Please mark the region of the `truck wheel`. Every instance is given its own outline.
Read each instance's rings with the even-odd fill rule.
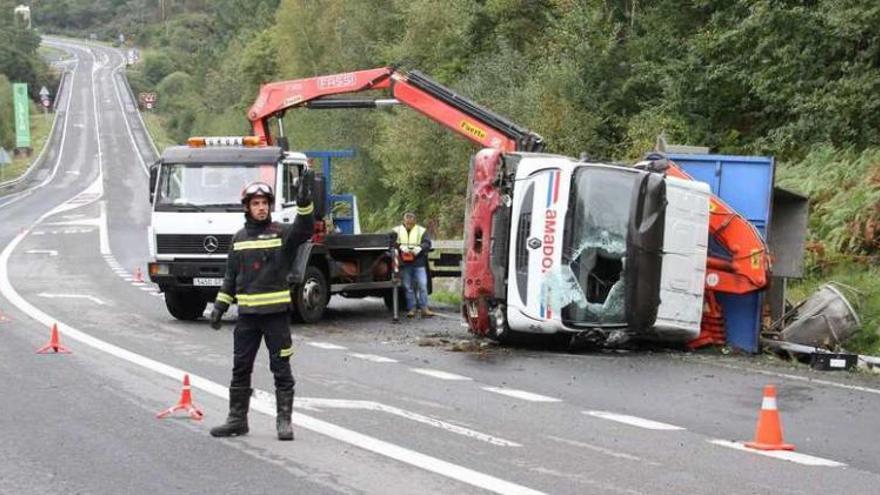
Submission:
[[[398,287],[398,309],[400,313],[405,312],[406,304],[406,295],[404,287]],[[393,312],[393,289],[388,289],[383,296],[383,300],[385,305],[388,310]]]
[[[166,306],[170,314],[179,320],[190,321],[198,319],[203,313],[206,307],[207,302],[201,294],[189,291],[165,291],[165,300]]]
[[[330,297],[329,290],[325,277],[322,271],[316,267],[310,265],[306,271],[303,283],[295,287],[292,294],[297,320],[307,323],[315,323],[321,319]]]
[[[489,311],[489,328],[488,337],[493,340],[499,343],[504,343],[510,340],[511,332],[506,320],[506,306],[503,304],[499,304]]]

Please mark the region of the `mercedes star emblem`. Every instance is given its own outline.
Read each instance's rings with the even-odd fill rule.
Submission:
[[[212,253],[216,251],[219,246],[219,240],[214,236],[206,236],[203,241],[203,246],[207,252]]]

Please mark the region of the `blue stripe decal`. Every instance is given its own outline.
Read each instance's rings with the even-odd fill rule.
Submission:
[[[551,172],[548,176],[549,180],[548,184],[547,195],[546,206],[548,207],[552,204],[552,200],[554,181],[555,176],[556,172]]]

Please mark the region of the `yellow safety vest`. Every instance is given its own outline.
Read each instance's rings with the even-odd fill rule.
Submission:
[[[421,245],[422,239],[426,231],[424,227],[417,225],[415,225],[409,232],[404,225],[400,225],[392,229],[397,233],[398,239],[398,244],[401,246],[413,248]]]

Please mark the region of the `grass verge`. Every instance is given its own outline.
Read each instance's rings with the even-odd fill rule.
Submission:
[[[22,175],[36,158],[45,145],[52,127],[54,119],[54,115],[50,114],[43,114],[42,111],[32,104],[30,117],[31,127],[31,143],[33,151],[31,156],[24,156],[14,157],[11,164],[2,166],[0,176],[0,182],[16,179]]]
[[[145,125],[156,147],[159,151],[161,153],[166,147],[179,144],[173,141],[166,133],[164,125],[164,117],[153,112],[147,111],[142,113]]]

